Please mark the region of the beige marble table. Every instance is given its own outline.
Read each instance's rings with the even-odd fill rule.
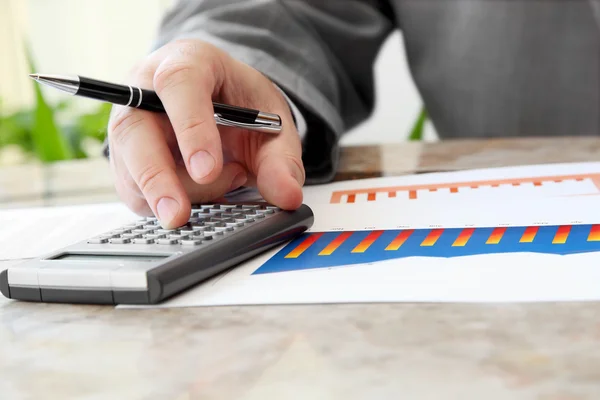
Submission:
[[[526,399],[553,400],[600,399],[600,303],[507,304],[503,305],[403,304],[214,307],[153,310],[117,310],[111,307],[23,303],[0,299],[0,399],[311,399]],[[339,178],[360,177],[549,162],[591,161],[600,160],[600,139],[523,139],[519,140],[465,141],[344,149]],[[37,171],[22,166],[21,174],[44,175],[37,184],[23,185],[4,198],[3,207],[77,203],[110,200],[114,197],[102,160],[87,161],[73,171],[66,163]],[[88,168],[99,180],[82,179],[81,168]],[[69,174],[74,180],[62,183]]]

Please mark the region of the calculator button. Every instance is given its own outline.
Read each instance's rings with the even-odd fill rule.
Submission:
[[[168,236],[170,237],[168,238],[173,239],[180,240],[184,240],[188,238],[188,235],[176,234],[172,234]]]
[[[131,230],[125,229],[117,229],[112,231],[112,234],[117,235],[119,235],[127,233],[131,233]]]
[[[139,234],[143,235],[152,233],[155,231],[152,229],[136,229],[132,231],[135,234]]]
[[[127,238],[130,239],[141,238],[142,236],[141,234],[137,234],[132,233],[128,234],[124,234],[120,236],[123,238]]]
[[[125,238],[112,238],[114,239],[110,239],[110,243],[113,244],[127,244],[131,242],[131,239]]]
[[[154,233],[156,234],[148,234],[144,236],[145,238],[152,239],[159,239],[164,238],[167,236],[164,234],[158,234]]]
[[[218,233],[221,232],[229,232],[234,230],[233,227],[225,226],[227,227],[215,227],[215,231]]]
[[[117,238],[121,236],[117,234],[113,234],[110,233],[106,234],[100,235],[101,238],[108,239]]]
[[[98,238],[93,238],[88,240],[88,243],[91,244],[103,244],[108,243],[108,239],[106,238],[100,237]]]
[[[194,240],[182,240],[181,243],[182,245],[187,246],[196,246],[202,244],[202,240],[200,239],[196,239]]]
[[[157,228],[157,226],[155,225],[145,225],[144,224],[143,229],[147,229],[152,230]]]
[[[227,226],[235,228],[239,227],[243,227],[245,225],[241,222],[229,222],[225,224]]]
[[[253,215],[253,218],[260,219],[265,218],[265,215],[261,213],[257,213],[256,215]]]
[[[168,229],[160,229],[156,230],[156,233],[161,234],[169,234],[176,233],[176,230]]]
[[[159,239],[155,242],[161,245],[171,245],[178,244],[178,241],[175,239]]]
[[[148,221],[157,221],[157,218],[155,217],[146,217],[145,220]]]
[[[257,210],[258,213],[265,214],[273,214],[274,212],[274,210],[272,209],[260,209],[262,210]]]
[[[205,226],[193,226],[192,229],[194,232],[201,232],[207,229],[207,227]]]
[[[154,239],[141,238],[137,238],[132,242],[135,244],[152,244],[154,243]]]
[[[235,220],[232,218],[228,218],[224,217],[226,218],[213,218],[213,221],[218,222],[224,223],[228,222],[232,222]]]
[[[243,205],[242,208],[245,209],[258,209],[261,207],[258,205]]]
[[[181,230],[180,231],[181,235],[192,235],[197,231],[195,231],[192,229],[183,229]]]

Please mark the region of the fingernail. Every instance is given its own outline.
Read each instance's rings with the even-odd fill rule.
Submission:
[[[180,207],[178,202],[171,198],[166,197],[160,199],[157,205],[158,219],[163,223],[170,223],[175,217],[179,211]]]
[[[203,178],[211,173],[215,166],[215,159],[207,152],[202,150],[197,152],[191,157],[190,164],[192,172],[193,177],[197,179]]]
[[[229,190],[230,191],[237,189],[247,182],[247,177],[246,173],[242,172],[241,171],[233,180],[231,186]]]

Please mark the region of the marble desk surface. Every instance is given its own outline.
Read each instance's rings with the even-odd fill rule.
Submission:
[[[0,399],[33,399],[312,399],[528,399],[551,400],[600,399],[600,303],[498,304],[394,304],[224,307],[147,310],[105,307],[14,302],[0,297]],[[600,160],[600,140],[571,138],[467,141],[344,148],[338,179],[508,165]],[[74,179],[67,188],[55,188],[52,195],[28,200],[29,195],[5,197],[3,207],[76,203],[93,200],[112,200],[114,195],[108,185],[93,190]],[[61,174],[72,174],[66,166],[55,167],[55,172],[41,174],[61,183]],[[103,182],[104,167],[91,161],[99,182]],[[42,181],[38,186],[48,193],[48,181]]]

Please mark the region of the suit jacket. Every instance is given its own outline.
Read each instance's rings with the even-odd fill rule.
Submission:
[[[165,15],[156,46],[181,38],[197,38],[210,42],[265,74],[284,90],[305,117],[308,129],[303,141],[307,183],[331,180],[336,168],[339,138],[345,132],[368,117],[374,108],[374,62],[385,39],[397,28],[403,33],[409,66],[414,80],[440,138],[482,138],[516,136],[594,135],[600,134],[600,0],[181,0]]]

